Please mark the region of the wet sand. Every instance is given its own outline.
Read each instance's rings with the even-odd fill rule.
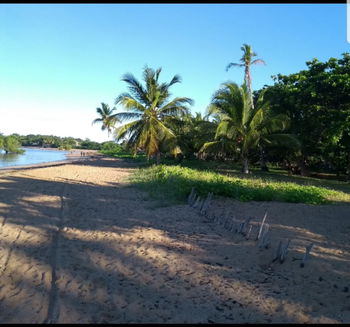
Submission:
[[[271,230],[271,246],[267,249],[258,248],[255,241],[229,231],[220,224],[208,221],[194,209],[185,204],[167,206],[149,198],[147,194],[129,185],[128,178],[137,166],[121,160],[99,157],[42,167],[0,172],[0,323],[246,323],[350,323],[350,205],[330,205],[318,206],[270,202],[257,202],[243,203],[232,200],[214,198],[213,207],[218,215],[234,215],[239,222],[252,215],[254,223],[261,221],[266,209]],[[279,240],[292,239],[285,263],[271,262]],[[316,244],[304,268],[300,267],[300,259],[309,241]]]

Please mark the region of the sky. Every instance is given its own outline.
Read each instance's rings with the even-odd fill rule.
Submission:
[[[161,67],[160,82],[168,82],[176,74],[181,76],[182,82],[171,87],[172,96],[191,97],[194,101],[191,112],[200,112],[204,114],[213,94],[223,82],[232,81],[242,85],[244,77],[244,69],[235,67],[226,72],[227,63],[238,62],[243,53],[240,47],[247,42],[266,64],[252,67],[252,88],[257,90],[264,86],[273,84],[272,75],[280,74],[291,74],[307,68],[306,63],[314,58],[325,61],[331,57],[340,58],[342,53],[350,51],[350,44],[347,40],[347,4],[224,4],[0,4],[0,133],[6,135],[17,133],[21,135],[36,134],[68,136],[100,142],[111,140],[106,131],[101,131],[101,125],[91,123],[97,116],[96,109],[103,101],[113,108],[115,99],[119,94],[127,91],[126,83],[120,80],[125,73],[131,73],[141,81],[144,66],[155,69]]]

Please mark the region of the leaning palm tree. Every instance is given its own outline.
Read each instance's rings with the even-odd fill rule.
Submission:
[[[176,83],[182,82],[180,76],[175,75],[169,83],[161,83],[158,81],[161,69],[154,70],[145,66],[143,73],[144,86],[130,73],[123,75],[122,80],[128,84],[129,93],[122,93],[116,98],[115,105],[119,104],[123,105],[126,111],[122,112],[116,114],[117,119],[127,122],[116,130],[116,139],[126,138],[128,146],[133,150],[134,154],[140,149],[144,150],[149,158],[152,156],[157,156],[157,163],[159,163],[161,150],[168,149],[171,153],[176,155],[181,151],[177,144],[175,134],[167,122],[171,119],[178,119],[188,113],[188,109],[187,105],[193,103],[192,99],[185,97],[177,97],[168,102],[170,95],[169,88]]]
[[[249,169],[248,160],[250,151],[254,149],[261,144],[267,145],[280,144],[298,147],[298,140],[293,135],[287,134],[279,134],[275,133],[285,130],[287,128],[289,120],[287,116],[282,114],[275,115],[272,113],[268,102],[264,100],[264,92],[261,92],[257,100],[255,108],[252,107],[251,98],[245,83],[241,88],[235,83],[224,83],[222,88],[213,95],[212,101],[209,107],[209,113],[216,116],[219,121],[214,141],[205,143],[200,152],[209,152],[214,151],[220,147],[223,141],[231,140],[232,146],[238,148],[242,163],[242,173],[249,173]]]
[[[237,63],[229,63],[226,68],[226,72],[227,71],[233,66],[244,67],[245,69],[245,77],[244,79],[247,86],[251,98],[252,106],[254,106],[252,99],[252,81],[250,69],[251,65],[256,64],[265,64],[264,60],[260,59],[257,59],[253,60],[253,57],[257,57],[257,53],[253,52],[251,45],[243,44],[244,45],[240,48],[243,52],[243,57],[239,60],[242,62],[241,64]]]
[[[100,115],[100,118],[95,118],[97,119],[93,120],[92,124],[98,123],[102,123],[101,129],[103,130],[103,131],[107,129],[108,135],[109,136],[115,126],[115,125],[118,121],[117,117],[112,113],[117,109],[114,107],[111,109],[108,104],[106,104],[102,102],[101,104],[101,108],[96,108],[96,112]]]

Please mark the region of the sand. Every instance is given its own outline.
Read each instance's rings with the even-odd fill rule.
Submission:
[[[208,221],[194,209],[185,204],[166,206],[128,184],[128,177],[137,166],[120,160],[101,157],[41,167],[0,172],[0,323],[318,323],[350,323],[350,205],[328,205],[318,206],[269,202],[242,203],[232,200],[214,198],[213,205],[215,212],[235,216],[239,222],[252,215],[254,223],[261,220],[267,208],[271,232],[271,247],[260,250],[255,241],[229,231],[220,224]],[[285,263],[271,262],[279,240],[292,239]],[[315,246],[304,268],[300,268],[300,260],[308,242],[314,242]]]

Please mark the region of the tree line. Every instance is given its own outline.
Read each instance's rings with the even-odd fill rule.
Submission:
[[[16,133],[6,136],[0,134],[0,149],[4,150],[7,153],[23,153],[23,150],[20,149],[21,146],[25,146],[47,148],[56,148],[62,150],[78,149],[95,150],[100,150],[113,148],[115,143],[110,141],[101,143],[93,141],[89,139],[84,140],[79,138],[67,137],[62,137],[51,135],[32,134],[24,135],[20,135]]]
[[[101,107],[96,109],[99,116],[92,123],[102,123],[102,129],[114,134],[116,141],[123,141],[128,149],[134,153],[142,152],[159,163],[161,156],[172,156],[178,158],[190,158],[239,161],[244,173],[249,173],[250,165],[259,164],[262,170],[268,170],[267,162],[284,167],[292,174],[309,175],[312,170],[333,172],[350,175],[350,54],[344,53],[340,59],[332,58],[325,62],[315,59],[306,63],[308,68],[293,74],[272,76],[274,84],[253,92],[251,88],[252,77],[250,71],[251,64],[266,63],[261,59],[254,59],[257,55],[248,44],[244,44],[241,48],[243,55],[239,63],[230,63],[226,69],[236,66],[245,68],[244,81],[242,85],[232,82],[226,82],[213,94],[212,99],[204,115],[198,113],[192,114],[189,110],[194,101],[188,97],[176,97],[171,99],[170,86],[181,82],[181,77],[177,74],[168,82],[159,82],[161,68],[154,70],[145,66],[143,73],[143,84],[130,73],[123,75],[122,80],[126,83],[128,91],[117,96],[114,104],[122,109],[111,108],[105,103],[101,103]]]

